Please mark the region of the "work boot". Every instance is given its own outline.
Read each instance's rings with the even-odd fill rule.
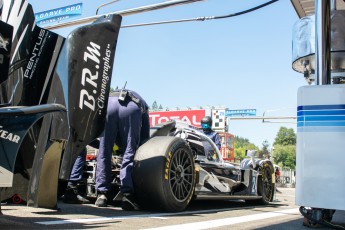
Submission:
[[[96,206],[99,207],[107,207],[107,199],[106,194],[102,193],[99,193],[97,197],[97,199],[95,203]]]
[[[135,200],[133,194],[128,193],[124,193],[123,196],[121,206],[122,209],[126,211],[134,211],[139,210],[139,207],[134,200]]]
[[[89,204],[90,202],[89,200],[80,195],[79,195],[77,187],[67,187],[67,188],[63,197],[63,201],[64,203],[75,204]]]

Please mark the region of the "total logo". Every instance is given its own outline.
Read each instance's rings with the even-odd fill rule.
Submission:
[[[158,111],[150,112],[149,115],[150,121],[150,125],[151,127],[163,122],[176,119],[187,122],[189,124],[198,127],[202,126],[201,125],[200,121],[205,115],[205,110],[185,110],[183,111]]]
[[[17,135],[2,129],[3,127],[4,126],[0,126],[0,138],[11,141],[11,142],[18,143],[20,139],[20,136]]]
[[[4,49],[4,50],[8,51],[7,46],[9,43],[9,41],[4,38],[0,32],[0,48]]]

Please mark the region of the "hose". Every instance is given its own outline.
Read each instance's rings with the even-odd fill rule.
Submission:
[[[153,22],[148,23],[134,24],[121,26],[121,28],[125,28],[143,26],[154,25],[165,24],[181,22],[200,21],[210,20],[215,19],[223,19],[237,16],[245,14],[259,9],[269,5],[275,2],[280,1],[278,0],[272,0],[252,8],[242,11],[235,13],[219,16],[200,17],[187,19],[171,20],[167,21]]]
[[[221,19],[237,16],[251,12],[259,9],[269,5],[273,3],[279,1],[277,0],[272,0],[270,1],[269,1],[265,3],[252,8],[250,8],[250,9],[235,13],[221,16],[216,16],[212,18],[214,19]]]

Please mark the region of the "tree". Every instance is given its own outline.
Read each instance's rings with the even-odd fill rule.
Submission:
[[[156,101],[154,101],[151,107],[152,111],[154,111],[158,110],[158,105]]]
[[[286,167],[293,169],[295,169],[296,155],[296,134],[295,134],[293,129],[292,128],[288,129],[285,127],[281,127],[279,130],[275,139],[274,145],[274,149],[273,158],[275,163],[281,166]]]
[[[296,143],[296,134],[295,134],[293,129],[291,128],[289,129],[285,127],[280,127],[280,128],[275,139],[274,145],[295,145]]]
[[[295,169],[296,153],[296,146],[294,145],[275,145],[275,150],[274,148],[273,156],[274,162],[280,166],[285,167],[287,167],[291,169]]]
[[[256,146],[252,143],[250,143],[248,139],[236,136],[234,138],[234,151],[235,159],[237,159],[241,161],[242,159],[246,158],[246,150],[258,150],[258,147]]]
[[[110,93],[116,92],[114,91],[116,90],[112,87],[110,87]]]
[[[270,154],[269,149],[268,151],[269,147],[269,144],[267,140],[265,140],[265,142],[264,140],[262,144],[262,148],[263,149],[259,150],[258,155],[259,158],[264,158],[266,156],[267,158]]]
[[[237,136],[235,136],[234,139],[235,146],[238,145],[236,146],[240,147],[250,144],[250,143],[248,139]]]
[[[235,159],[239,160],[240,161],[246,157],[245,150],[247,149],[244,147],[238,147],[236,148],[235,146],[234,151],[234,155]]]

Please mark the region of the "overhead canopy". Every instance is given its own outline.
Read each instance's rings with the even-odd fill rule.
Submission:
[[[311,15],[315,14],[315,0],[291,0],[291,2],[294,7],[297,14],[300,18]],[[335,0],[336,4],[335,6],[337,10],[345,10],[345,2],[342,0]]]

